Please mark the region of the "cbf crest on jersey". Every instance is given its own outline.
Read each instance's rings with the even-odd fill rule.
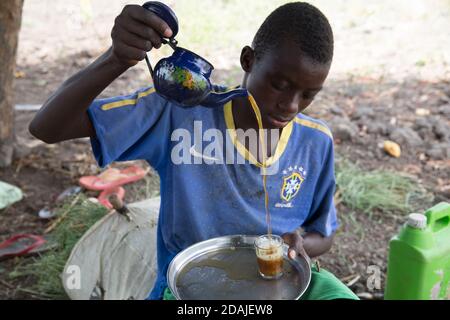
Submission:
[[[298,193],[304,180],[305,180],[306,172],[303,167],[292,166],[283,171],[283,182],[281,190],[281,199],[286,202],[290,202]]]

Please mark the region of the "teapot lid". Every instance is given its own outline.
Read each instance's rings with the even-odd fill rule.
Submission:
[[[177,34],[179,29],[178,24],[178,20],[173,10],[168,6],[163,3],[156,1],[149,1],[145,3],[144,2],[143,7],[153,12],[154,13],[159,17],[166,22],[171,29],[173,33],[171,39],[173,39]]]

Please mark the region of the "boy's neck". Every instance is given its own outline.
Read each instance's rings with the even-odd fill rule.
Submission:
[[[253,129],[258,132],[259,128],[257,120],[255,114],[248,98],[237,98],[232,100],[232,115],[235,125],[235,129],[241,129],[245,132],[246,130]],[[278,143],[278,139],[281,135],[283,129],[279,129],[277,136],[277,140],[272,138],[271,130],[264,131],[269,135],[265,137],[266,145],[266,156],[268,157],[272,156]],[[248,150],[250,146],[248,145],[249,141],[241,141]],[[259,155],[254,155],[261,163],[263,158]],[[259,151],[259,140],[257,140],[258,148]],[[267,129],[263,125],[263,129]],[[238,140],[240,138],[238,134]]]
[[[237,98],[232,100],[232,113],[236,129],[248,130],[249,129],[259,130],[257,119],[252,107],[248,98],[244,97],[245,98]]]

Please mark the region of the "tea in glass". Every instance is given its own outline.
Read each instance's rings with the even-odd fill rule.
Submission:
[[[258,237],[255,241],[255,249],[257,257],[258,267],[260,275],[265,279],[277,279],[281,277],[283,273],[283,241],[281,237],[276,235],[263,235]]]

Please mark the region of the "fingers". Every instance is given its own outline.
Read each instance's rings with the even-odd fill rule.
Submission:
[[[306,251],[303,246],[302,244],[300,248],[299,249],[298,247],[296,252],[300,255],[307,259],[309,259],[309,257]]]
[[[297,254],[296,250],[293,248],[289,248],[288,253],[288,257],[293,260],[294,259],[296,258]]]
[[[296,259],[297,255],[307,256],[305,249],[304,251],[303,243],[303,239],[299,234],[295,233],[286,233],[282,235],[282,237],[285,243],[289,245],[288,253],[288,257],[292,259]]]
[[[172,31],[165,21],[160,18],[152,12],[138,5],[130,5],[125,7],[125,9],[130,16],[136,20],[146,25],[165,37],[172,37]]]
[[[295,238],[295,234],[290,232],[286,233],[285,233],[281,236],[283,240],[283,241],[291,247],[295,244],[296,240]]]
[[[150,51],[153,47],[157,47],[158,44],[154,44],[153,42],[139,37],[131,33],[127,33],[122,39],[122,42],[129,46],[139,49],[146,52]],[[160,47],[160,42],[159,45]]]
[[[128,45],[122,42],[117,42],[119,43],[113,43],[113,49],[114,51],[117,55],[119,59],[126,61],[140,61],[144,59],[146,54],[146,52],[137,48]]]
[[[134,23],[127,23],[123,20],[118,19],[115,27],[122,39],[127,40],[132,40],[137,42],[142,41],[150,41],[152,46],[152,47],[159,48],[162,44],[160,35],[156,33],[156,31],[143,24],[138,22]],[[138,37],[139,39],[135,38]]]
[[[116,17],[114,26],[111,32],[111,36],[113,41],[113,55],[118,58],[120,62],[129,66],[134,65],[145,58],[147,52],[154,48],[160,48],[162,44],[162,40],[161,35],[168,37],[172,36],[172,31],[166,23],[152,12],[138,5],[126,5],[119,16]]]
[[[285,243],[289,245],[288,252],[288,257],[291,259],[295,259],[297,255],[296,246],[297,248],[296,242],[297,242],[294,234],[292,233],[286,233],[282,235],[282,237]]]

